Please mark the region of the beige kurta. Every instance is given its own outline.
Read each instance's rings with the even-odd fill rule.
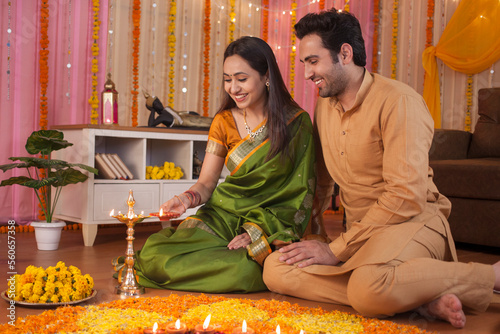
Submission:
[[[341,202],[346,212],[347,231],[330,244],[331,251],[345,264],[341,266],[311,266],[306,271],[327,274],[345,272],[365,264],[384,263],[395,258],[421,228],[426,225],[435,230],[447,238],[453,259],[456,260],[456,252],[447,221],[451,206],[450,202],[439,193],[432,180],[432,171],[428,164],[428,156],[433,134],[433,121],[422,97],[411,88],[399,82],[365,71],[365,76],[353,106],[350,110],[344,111],[341,104],[335,99],[320,98],[317,103],[314,126],[321,146],[318,145],[318,198],[329,201],[334,181],[339,185]],[[379,243],[392,246],[381,248]]]
[[[264,281],[270,290],[309,299],[350,305],[363,314],[371,316],[389,315],[410,310],[449,293],[457,295],[463,304],[478,310],[486,310],[493,294],[494,274],[491,266],[477,263],[458,263],[454,243],[447,220],[451,207],[449,200],[441,195],[432,180],[432,171],[428,164],[428,155],[433,135],[433,122],[422,97],[405,84],[366,71],[352,109],[344,110],[336,98],[320,98],[317,103],[314,123],[317,146],[317,191],[313,211],[314,219],[321,219],[323,210],[331,198],[334,182],[339,185],[341,202],[345,209],[347,230],[328,245],[341,262],[337,266],[313,265],[302,268],[279,261],[280,252],[275,252],[266,259],[264,270]]]

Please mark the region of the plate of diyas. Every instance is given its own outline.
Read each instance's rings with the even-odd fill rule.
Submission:
[[[163,212],[163,209],[160,209],[160,211],[155,213],[150,213],[150,216],[154,216],[159,218],[160,221],[169,221],[172,219],[178,218],[180,215],[180,213],[174,212]]]

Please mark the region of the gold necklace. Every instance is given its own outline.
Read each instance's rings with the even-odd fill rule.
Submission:
[[[247,123],[246,118],[246,109],[244,109],[243,112],[243,116],[244,120],[245,128],[250,138],[249,137],[249,142],[254,142],[255,138],[262,132],[265,127],[266,124],[262,125],[257,131],[253,132],[251,130]]]

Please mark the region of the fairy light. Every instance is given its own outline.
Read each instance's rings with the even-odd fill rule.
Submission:
[[[188,88],[187,90],[188,60],[188,50],[187,52],[188,47],[187,43],[188,39],[188,31],[187,27],[188,15],[188,11],[185,4],[183,4],[183,31],[182,56],[183,62],[182,71],[183,69],[182,76],[182,85],[181,92],[183,93],[182,102],[182,110],[187,110],[186,104],[187,98],[187,94]]]
[[[7,100],[10,100],[10,72],[11,74],[10,65],[11,57],[10,53],[11,49],[11,36],[12,32],[11,25],[11,10],[12,0],[9,0],[8,5],[8,15],[7,36],[7,86]]]
[[[152,26],[151,30],[152,40],[152,48],[151,55],[152,59],[151,70],[152,68],[151,77],[151,90],[153,97],[155,94],[155,76],[156,52],[155,47],[156,49],[156,14],[157,4],[158,3],[154,2],[152,3],[151,18]]]
[[[67,61],[66,65],[67,71],[67,90],[66,94],[68,105],[72,104],[71,103],[71,49],[71,24],[72,4],[72,0],[69,0],[68,5],[68,34],[67,55]]]
[[[109,4],[108,17],[108,39],[107,60],[107,66],[106,73],[112,73],[112,65],[114,41],[114,26],[115,4],[115,0],[110,0]]]

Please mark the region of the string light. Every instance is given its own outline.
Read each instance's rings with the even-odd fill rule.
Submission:
[[[112,58],[114,42],[114,26],[115,4],[115,0],[110,0],[109,4],[108,17],[108,39],[107,60],[107,66],[106,73],[112,73]]]
[[[11,35],[12,31],[11,26],[11,1],[13,0],[9,0],[8,5],[8,15],[7,36],[7,86],[7,100],[10,100],[10,72],[11,74],[10,66],[11,54],[10,56],[11,46]]]
[[[67,82],[67,90],[66,94],[68,105],[72,104],[71,103],[71,24],[72,4],[72,0],[69,0],[68,5],[68,35],[67,56],[67,65],[66,63],[68,81]]]
[[[151,70],[151,91],[153,96],[155,96],[155,78],[156,50],[155,52],[156,44],[156,15],[157,3],[153,1],[152,6],[151,16],[152,24],[152,29],[151,27],[152,35],[152,48],[151,55],[152,59]]]

